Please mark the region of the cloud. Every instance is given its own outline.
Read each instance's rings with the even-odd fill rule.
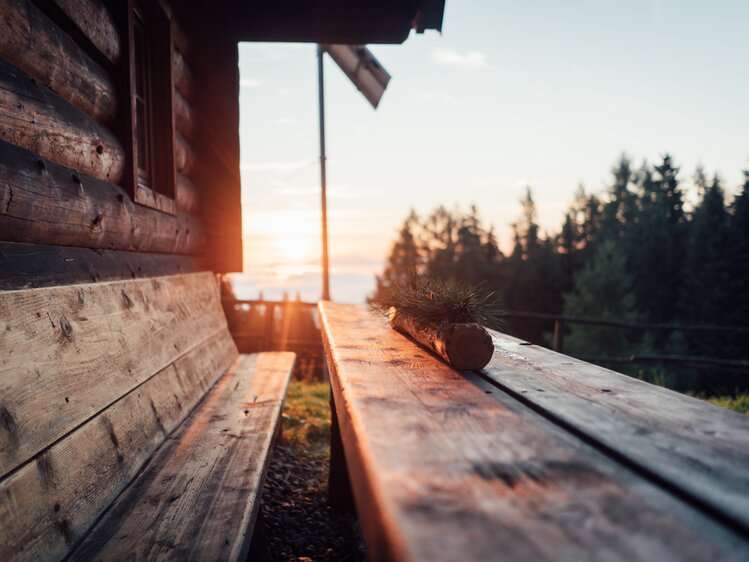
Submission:
[[[252,88],[261,86],[264,82],[264,79],[250,78],[240,78],[240,87],[245,88]]]
[[[432,59],[439,64],[477,68],[488,67],[487,54],[479,51],[466,51],[462,53],[452,49],[440,48],[433,51],[432,55]]]
[[[273,191],[277,194],[283,196],[295,196],[310,195],[319,196],[320,192],[320,188],[319,185],[314,187],[282,187]],[[347,186],[341,185],[332,185],[327,187],[326,193],[329,199],[354,199],[360,196],[356,193],[351,191]]]

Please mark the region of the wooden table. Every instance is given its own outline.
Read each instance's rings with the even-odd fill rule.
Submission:
[[[477,372],[457,372],[397,332],[364,307],[326,303],[320,305],[334,405],[331,490],[346,488],[345,465],[370,560],[695,560],[749,560],[749,418],[495,332],[495,355],[488,368]]]

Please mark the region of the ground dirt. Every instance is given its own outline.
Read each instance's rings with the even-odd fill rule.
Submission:
[[[356,531],[355,515],[335,513],[327,504],[327,495],[330,425],[329,388],[328,383],[295,381],[290,385],[282,420],[282,433],[275,446],[269,465],[261,503],[266,539],[271,561],[362,561],[365,555]]]

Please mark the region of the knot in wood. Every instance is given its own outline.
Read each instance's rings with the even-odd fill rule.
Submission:
[[[67,339],[72,339],[73,329],[69,321],[65,316],[61,316],[60,321],[60,326],[61,332],[63,337]]]

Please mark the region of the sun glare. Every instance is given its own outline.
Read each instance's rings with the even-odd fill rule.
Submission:
[[[273,241],[273,245],[278,252],[280,257],[285,261],[294,262],[299,262],[308,260],[313,257],[313,244],[309,237],[297,232],[292,231],[290,232],[284,232],[272,233],[275,237]]]
[[[277,210],[259,214],[249,220],[250,231],[265,240],[263,253],[266,260],[276,263],[298,264],[311,261],[319,256],[319,220],[314,212],[295,210]]]

